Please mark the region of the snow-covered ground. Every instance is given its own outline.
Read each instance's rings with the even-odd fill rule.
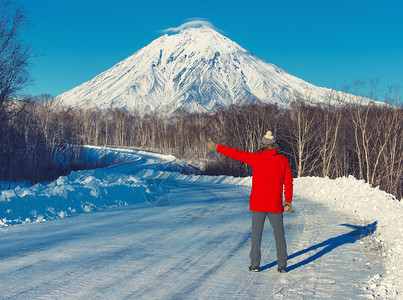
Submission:
[[[109,162],[118,164],[100,169],[75,172],[48,184],[2,191],[0,197],[0,299],[123,299],[321,299],[325,298],[344,299],[368,298],[391,299],[402,299],[403,255],[402,204],[392,196],[351,177],[332,180],[325,178],[299,178],[295,180],[294,207],[297,213],[284,215],[289,259],[288,274],[276,273],[275,248],[270,226],[267,221],[262,244],[262,273],[249,273],[250,213],[247,209],[251,178],[243,178],[184,175],[179,171],[197,171],[172,156],[148,152],[123,149],[104,149],[93,147],[93,159],[104,156],[120,158]]]

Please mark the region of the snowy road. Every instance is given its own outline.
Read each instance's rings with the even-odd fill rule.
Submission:
[[[243,186],[184,181],[178,180],[174,204],[164,207],[156,207],[147,202],[39,223],[32,223],[7,227],[0,231],[0,299],[314,299],[356,299],[370,295],[363,289],[369,276],[384,272],[373,252],[365,250],[365,244],[360,239],[363,232],[372,233],[376,228],[376,222],[365,226],[345,214],[328,210],[323,206],[296,195],[294,199],[296,214],[284,214],[289,257],[289,274],[278,274],[276,270],[274,241],[269,223],[266,223],[262,245],[262,273],[250,273],[247,269],[249,265],[250,229],[250,213],[248,209],[248,199],[250,188]],[[119,169],[129,173],[134,172],[128,163]]]

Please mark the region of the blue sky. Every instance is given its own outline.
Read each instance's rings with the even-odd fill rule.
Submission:
[[[56,96],[90,79],[131,55],[163,34],[161,30],[179,26],[191,18],[206,19],[223,32],[223,34],[258,56],[290,73],[315,85],[338,89],[357,80],[380,79],[381,89],[391,84],[397,84],[403,90],[403,1],[344,0],[330,1],[262,0],[223,0],[184,1],[126,0],[103,1],[83,0],[19,0],[21,4],[29,11],[33,27],[24,31],[23,38],[39,55],[32,59],[31,73],[35,80],[34,85],[23,92],[35,95],[46,93]]]

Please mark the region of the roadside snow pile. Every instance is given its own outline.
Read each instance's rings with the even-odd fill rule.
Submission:
[[[108,163],[109,167],[97,169],[72,172],[68,175],[59,177],[56,181],[46,184],[37,184],[31,187],[18,186],[13,189],[0,191],[0,227],[29,222],[38,222],[65,217],[97,210],[133,204],[150,200],[150,178],[154,178],[156,173],[160,171],[177,171],[187,173],[198,172],[198,169],[179,160],[174,156],[138,150],[87,146],[87,158],[94,160],[105,159]]]
[[[198,182],[216,184],[221,184],[240,185],[251,186],[251,177],[236,177],[224,175],[215,176],[190,174],[188,175],[176,172],[171,172],[161,171],[156,174],[156,178],[168,178],[174,180],[182,180],[192,182]]]
[[[369,251],[375,251],[385,264],[386,276],[376,275],[369,278],[365,288],[370,289],[372,293],[383,299],[395,299],[402,296],[403,290],[403,203],[398,201],[394,196],[371,186],[362,180],[358,180],[352,176],[332,180],[328,178],[304,177],[294,179],[294,197],[296,210],[298,210],[298,198],[303,198],[324,204],[331,210],[337,210],[351,215],[358,220],[370,223],[377,221],[377,227],[373,239],[368,247]],[[175,173],[160,172],[157,176],[163,178],[174,178],[178,180],[194,181],[219,184],[230,184],[251,186],[251,177],[211,176],[204,176],[186,175]]]
[[[138,154],[138,150],[123,148],[106,147],[98,146],[84,146],[83,149],[85,149],[86,155],[85,154],[86,163],[92,163],[98,161],[102,161],[103,165],[107,166],[130,162],[138,161],[142,158]]]
[[[352,176],[331,180],[327,178],[307,177],[298,178],[294,182],[295,187],[294,189],[296,198],[301,197],[325,204],[331,209],[333,209],[348,213],[364,221],[371,222],[377,221],[377,228],[376,232],[377,236],[374,237],[376,245],[370,247],[370,250],[377,251],[384,260],[386,271],[386,276],[376,275],[368,279],[368,286],[374,294],[383,299],[393,299],[403,296],[403,226],[403,203],[398,201],[394,196],[375,188],[361,180],[357,180]]]
[[[96,146],[69,146],[66,150],[58,152],[54,158],[57,165],[65,166],[71,164],[72,159],[71,158],[72,153],[76,153],[78,157],[74,159],[75,164],[80,165],[82,169],[90,169],[109,166],[123,163],[139,161],[142,157],[137,154],[140,152],[144,154],[145,151],[141,151],[132,149],[108,147]],[[25,182],[12,182],[0,181],[0,192],[6,190],[14,189],[18,187],[23,187],[28,188],[33,186]]]
[[[126,164],[124,163],[139,161],[143,159],[151,158],[159,161],[158,169],[171,172],[179,172],[189,174],[196,174],[201,173],[199,169],[178,159],[172,155],[159,153],[150,151],[125,148],[114,147],[92,146],[84,146],[86,153],[87,164],[97,161],[101,161],[106,166],[114,166],[118,164]]]
[[[69,169],[73,168],[86,169],[91,169],[104,167],[130,161],[134,161],[141,158],[137,154],[137,150],[126,148],[107,147],[103,146],[74,145],[70,145],[65,147],[56,148],[54,152],[54,165],[62,169]]]
[[[237,178],[229,176],[213,176],[185,175],[177,172],[197,173],[197,169],[178,160],[174,156],[136,150],[106,148],[100,147],[88,147],[93,159],[98,159],[104,155],[109,156],[108,160],[119,164],[105,168],[73,172],[67,176],[63,176],[48,185],[38,184],[30,188],[20,187],[0,192],[0,227],[27,222],[38,222],[108,208],[154,200],[152,192],[158,191],[158,179],[169,179],[168,183],[181,180],[185,181],[251,186],[251,177]],[[371,223],[376,222],[376,232],[371,237],[375,247],[371,246],[369,250],[376,252],[385,264],[386,276],[378,274],[369,278],[365,286],[376,296],[383,299],[394,299],[402,296],[403,290],[403,204],[394,197],[351,176],[332,180],[328,178],[306,177],[295,179],[294,184],[295,207],[298,215],[298,199],[306,199],[326,205],[331,211],[337,210],[350,215],[355,219]]]
[[[118,174],[117,176],[108,176],[104,178],[95,177],[92,171],[78,171],[66,176],[59,177],[56,181],[46,185],[38,184],[30,188],[24,188],[18,187],[13,190],[3,191],[0,196],[0,227],[21,223],[32,222],[39,222],[56,218],[63,218],[69,216],[86,212],[125,205],[143,201],[143,186],[141,181],[137,178],[131,175]]]
[[[14,182],[4,181],[0,181],[0,193],[4,190],[14,189],[19,186],[22,187],[29,187],[33,185],[26,182]]]

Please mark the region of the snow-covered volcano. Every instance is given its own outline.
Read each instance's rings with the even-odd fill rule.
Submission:
[[[200,111],[211,111],[218,107],[233,104],[255,102],[287,104],[296,92],[302,95],[309,95],[310,101],[321,102],[330,89],[317,87],[286,72],[280,68],[259,58],[213,29],[208,27],[187,28],[174,35],[165,34],[137,52],[91,80],[54,98],[63,105],[105,108],[122,108],[129,109],[134,108],[144,111],[155,110],[171,112],[179,108]]]

